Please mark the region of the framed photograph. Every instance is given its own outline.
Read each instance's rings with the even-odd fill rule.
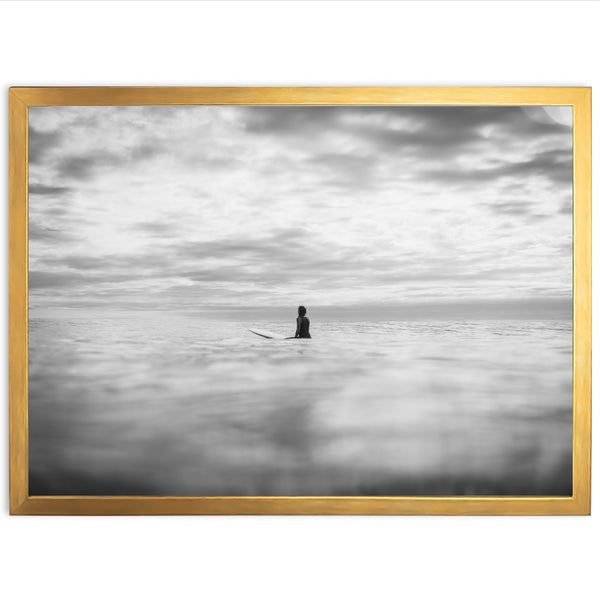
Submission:
[[[591,357],[591,90],[587,88],[421,88],[401,87],[299,88],[11,88],[10,93],[10,512],[18,514],[590,514]]]

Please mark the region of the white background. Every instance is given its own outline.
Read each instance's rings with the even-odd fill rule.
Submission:
[[[24,2],[0,4],[1,139],[7,140],[7,94],[9,85],[474,85],[600,85],[598,64],[600,8],[596,2],[424,2],[420,3],[304,2],[262,3]],[[4,597],[39,598],[156,598],[160,597],[257,598],[537,598],[598,597],[597,559],[591,558],[600,538],[600,517],[324,517],[8,517],[7,401],[1,413],[3,437],[0,479],[3,490],[0,523],[0,590]],[[3,197],[7,199],[7,141],[0,146]],[[0,247],[4,283],[7,287],[7,240]],[[2,362],[4,398],[7,390],[7,361]],[[7,308],[2,325],[6,340]]]

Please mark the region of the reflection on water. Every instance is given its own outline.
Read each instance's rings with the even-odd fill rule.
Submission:
[[[116,318],[30,320],[30,494],[305,495],[571,494],[572,426],[571,323],[567,321],[526,321],[313,323],[313,340],[265,340],[248,332],[244,323],[175,317],[151,320]],[[252,325],[286,334],[291,327],[281,323],[256,322]]]

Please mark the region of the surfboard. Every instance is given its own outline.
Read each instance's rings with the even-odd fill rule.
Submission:
[[[290,339],[290,338],[264,330],[260,329],[254,329],[250,328],[249,331],[261,337],[269,339],[274,339],[279,340]]]

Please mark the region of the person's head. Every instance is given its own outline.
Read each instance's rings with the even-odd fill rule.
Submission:
[[[298,309],[298,314],[300,317],[304,317],[306,315],[307,309],[303,306],[299,306]]]

